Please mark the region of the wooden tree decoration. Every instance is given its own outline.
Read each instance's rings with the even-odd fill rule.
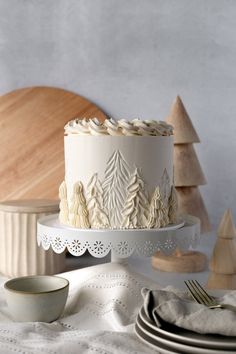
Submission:
[[[171,112],[166,121],[174,127],[174,178],[178,199],[178,205],[179,213],[184,214],[189,214],[198,217],[201,221],[201,229],[202,233],[210,231],[210,224],[208,214],[204,204],[203,200],[197,186],[207,184],[192,143],[200,143],[199,138],[195,130],[183,104],[179,96],[177,96],[171,108]]]
[[[83,186],[81,182],[78,182],[74,184],[72,200],[72,203],[70,211],[72,215],[72,218],[70,224],[78,228],[90,228],[89,218],[87,209],[86,202],[83,192]]]
[[[176,189],[178,204],[178,213],[183,214],[189,214],[198,217],[201,221],[201,231],[206,232],[210,230],[210,225],[208,215],[198,188],[197,186],[207,184],[192,143],[200,143],[200,141],[183,104],[178,95],[172,106],[167,122],[174,127],[174,181]],[[157,269],[165,271],[176,272],[198,272],[203,270],[206,265],[206,255],[196,251],[191,251],[183,253],[178,249],[173,255],[165,256],[161,252],[157,252],[152,258],[152,266]],[[173,199],[169,209],[169,218],[171,219],[173,205],[176,209],[176,197],[174,194],[169,197]]]
[[[60,209],[59,218],[60,222],[64,224],[68,224],[69,220],[69,211],[67,199],[67,189],[65,181],[63,181],[60,186],[59,189],[59,193],[60,203],[59,205]]]
[[[131,176],[127,188],[127,197],[124,208],[123,213],[123,218],[122,227],[127,228],[145,228],[147,224],[148,213],[149,211],[148,207],[149,205],[147,197],[145,193],[145,185],[143,181],[137,168],[136,167],[134,172]]]
[[[217,234],[218,237],[215,245],[209,267],[210,267],[211,272],[208,279],[207,286],[209,288],[223,289],[227,289],[236,290],[236,248],[235,235],[236,237],[235,227],[232,216],[231,212],[228,208],[225,212],[220,223]]]

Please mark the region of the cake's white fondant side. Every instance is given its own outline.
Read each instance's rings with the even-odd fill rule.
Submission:
[[[171,191],[169,198],[169,205],[168,214],[169,222],[173,224],[176,222],[177,218],[178,206],[178,202],[177,193],[175,188],[172,184]]]
[[[64,224],[68,224],[69,218],[68,197],[67,199],[67,189],[65,181],[63,181],[60,186],[59,189],[59,194],[60,202],[59,209],[60,207],[59,220]]]
[[[167,210],[165,221],[161,221],[162,226],[168,224],[168,208],[169,200],[173,178],[173,136],[89,136],[91,135],[81,136],[70,134],[65,137],[65,178],[67,189],[67,198],[70,211],[72,207],[73,193],[74,186],[78,181],[82,183],[87,206],[91,227],[99,228],[99,220],[102,219],[100,227],[109,227],[114,228],[131,227],[135,228],[148,227],[144,225],[150,211],[149,204],[153,196],[155,189],[159,187],[163,205]],[[144,216],[142,213],[142,219],[136,214],[137,203],[143,195],[147,198],[148,204],[145,200],[145,205],[149,210],[144,210]],[[135,177],[135,172],[138,168],[142,177],[142,181]],[[134,214],[129,208],[133,207]],[[68,220],[73,220],[70,215]],[[142,203],[138,207],[143,207]],[[96,209],[92,209],[95,205]],[[69,222],[74,226],[73,222]]]
[[[103,183],[108,162],[115,151],[119,151],[131,169],[130,173],[132,173],[136,167],[140,169],[147,188],[148,193],[152,194],[156,186],[160,185],[165,168],[171,182],[173,179],[173,136],[136,136],[127,137],[123,136],[118,137],[112,136],[87,136],[69,135],[64,137],[65,149],[65,179],[67,187],[67,192],[69,204],[71,199],[74,183],[81,181],[86,187],[94,173],[97,173],[100,180]]]

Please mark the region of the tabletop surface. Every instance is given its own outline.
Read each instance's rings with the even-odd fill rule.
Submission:
[[[46,353],[55,354],[91,353],[95,351],[101,354],[128,354],[132,353],[141,354],[159,353],[141,342],[134,332],[134,324],[139,310],[143,303],[141,292],[142,287],[153,289],[164,287],[168,285],[184,289],[184,280],[194,278],[204,284],[208,276],[208,271],[191,274],[184,274],[160,272],[152,269],[150,258],[138,257],[134,255],[130,257],[127,264],[111,263],[109,257],[101,258],[95,258],[88,255],[81,257],[67,257],[67,272],[61,275],[70,281],[69,295],[64,313],[59,320],[51,324],[22,322],[13,322],[9,313],[4,294],[3,284],[7,278],[0,277],[0,353],[7,354],[17,353],[36,354]],[[212,233],[201,236],[202,243],[198,249],[203,251],[209,258],[216,236]]]

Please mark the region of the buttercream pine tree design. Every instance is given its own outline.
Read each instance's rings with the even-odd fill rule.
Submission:
[[[72,202],[70,210],[71,215],[71,220],[70,224],[75,227],[85,229],[90,228],[88,211],[87,209],[86,202],[83,191],[83,186],[81,182],[78,182],[74,184],[73,191]]]
[[[213,251],[209,266],[211,272],[210,272],[207,284],[207,288],[226,289],[236,290],[236,245],[235,238],[236,234],[235,227],[231,211],[228,208],[225,212],[221,220],[218,230],[217,235],[218,237],[215,245]]]
[[[60,186],[59,189],[59,194],[60,202],[59,206],[60,210],[59,217],[60,222],[64,224],[68,224],[69,220],[69,211],[67,197],[67,189],[65,181],[63,181]]]
[[[210,224],[208,214],[199,190],[198,186],[206,184],[206,181],[195,151],[192,143],[199,143],[200,141],[182,101],[178,95],[171,108],[171,111],[166,121],[174,127],[174,177],[178,200],[179,213],[184,214],[189,214],[198,217],[201,221],[201,231],[206,232],[210,231]]]
[[[178,204],[177,194],[174,186],[172,184],[171,191],[169,199],[169,207],[168,211],[169,223],[173,223],[172,224],[176,223],[177,220]]]
[[[147,197],[145,193],[145,185],[143,181],[137,168],[136,167],[134,172],[131,176],[127,188],[127,199],[126,199],[123,211],[123,218],[122,227],[127,228],[143,228],[147,227],[147,222],[149,207],[149,203]]]
[[[89,213],[89,219],[91,227],[96,228],[105,228],[109,227],[109,222],[108,217],[104,209],[103,193],[103,189],[97,173],[95,173],[91,178],[88,184],[87,189],[87,206]]]
[[[127,187],[130,177],[129,166],[123,157],[120,151],[116,150],[112,155],[107,164],[105,172],[105,178],[103,183],[104,197],[104,204],[107,211],[108,209],[108,215],[111,228],[119,228],[122,223],[123,216],[122,213],[127,194]]]
[[[167,225],[169,222],[168,215],[168,211],[163,202],[159,187],[156,187],[150,202],[149,213],[147,225],[148,228],[160,228]]]

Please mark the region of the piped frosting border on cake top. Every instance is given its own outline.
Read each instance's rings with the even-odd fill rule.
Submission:
[[[92,135],[97,136],[101,135],[122,136],[168,136],[173,135],[173,127],[165,122],[164,121],[148,120],[134,119],[130,121],[124,119],[116,120],[112,118],[108,119],[101,123],[97,118],[89,119],[84,118],[82,119],[74,119],[68,122],[65,126],[65,135],[75,134],[80,135]]]

